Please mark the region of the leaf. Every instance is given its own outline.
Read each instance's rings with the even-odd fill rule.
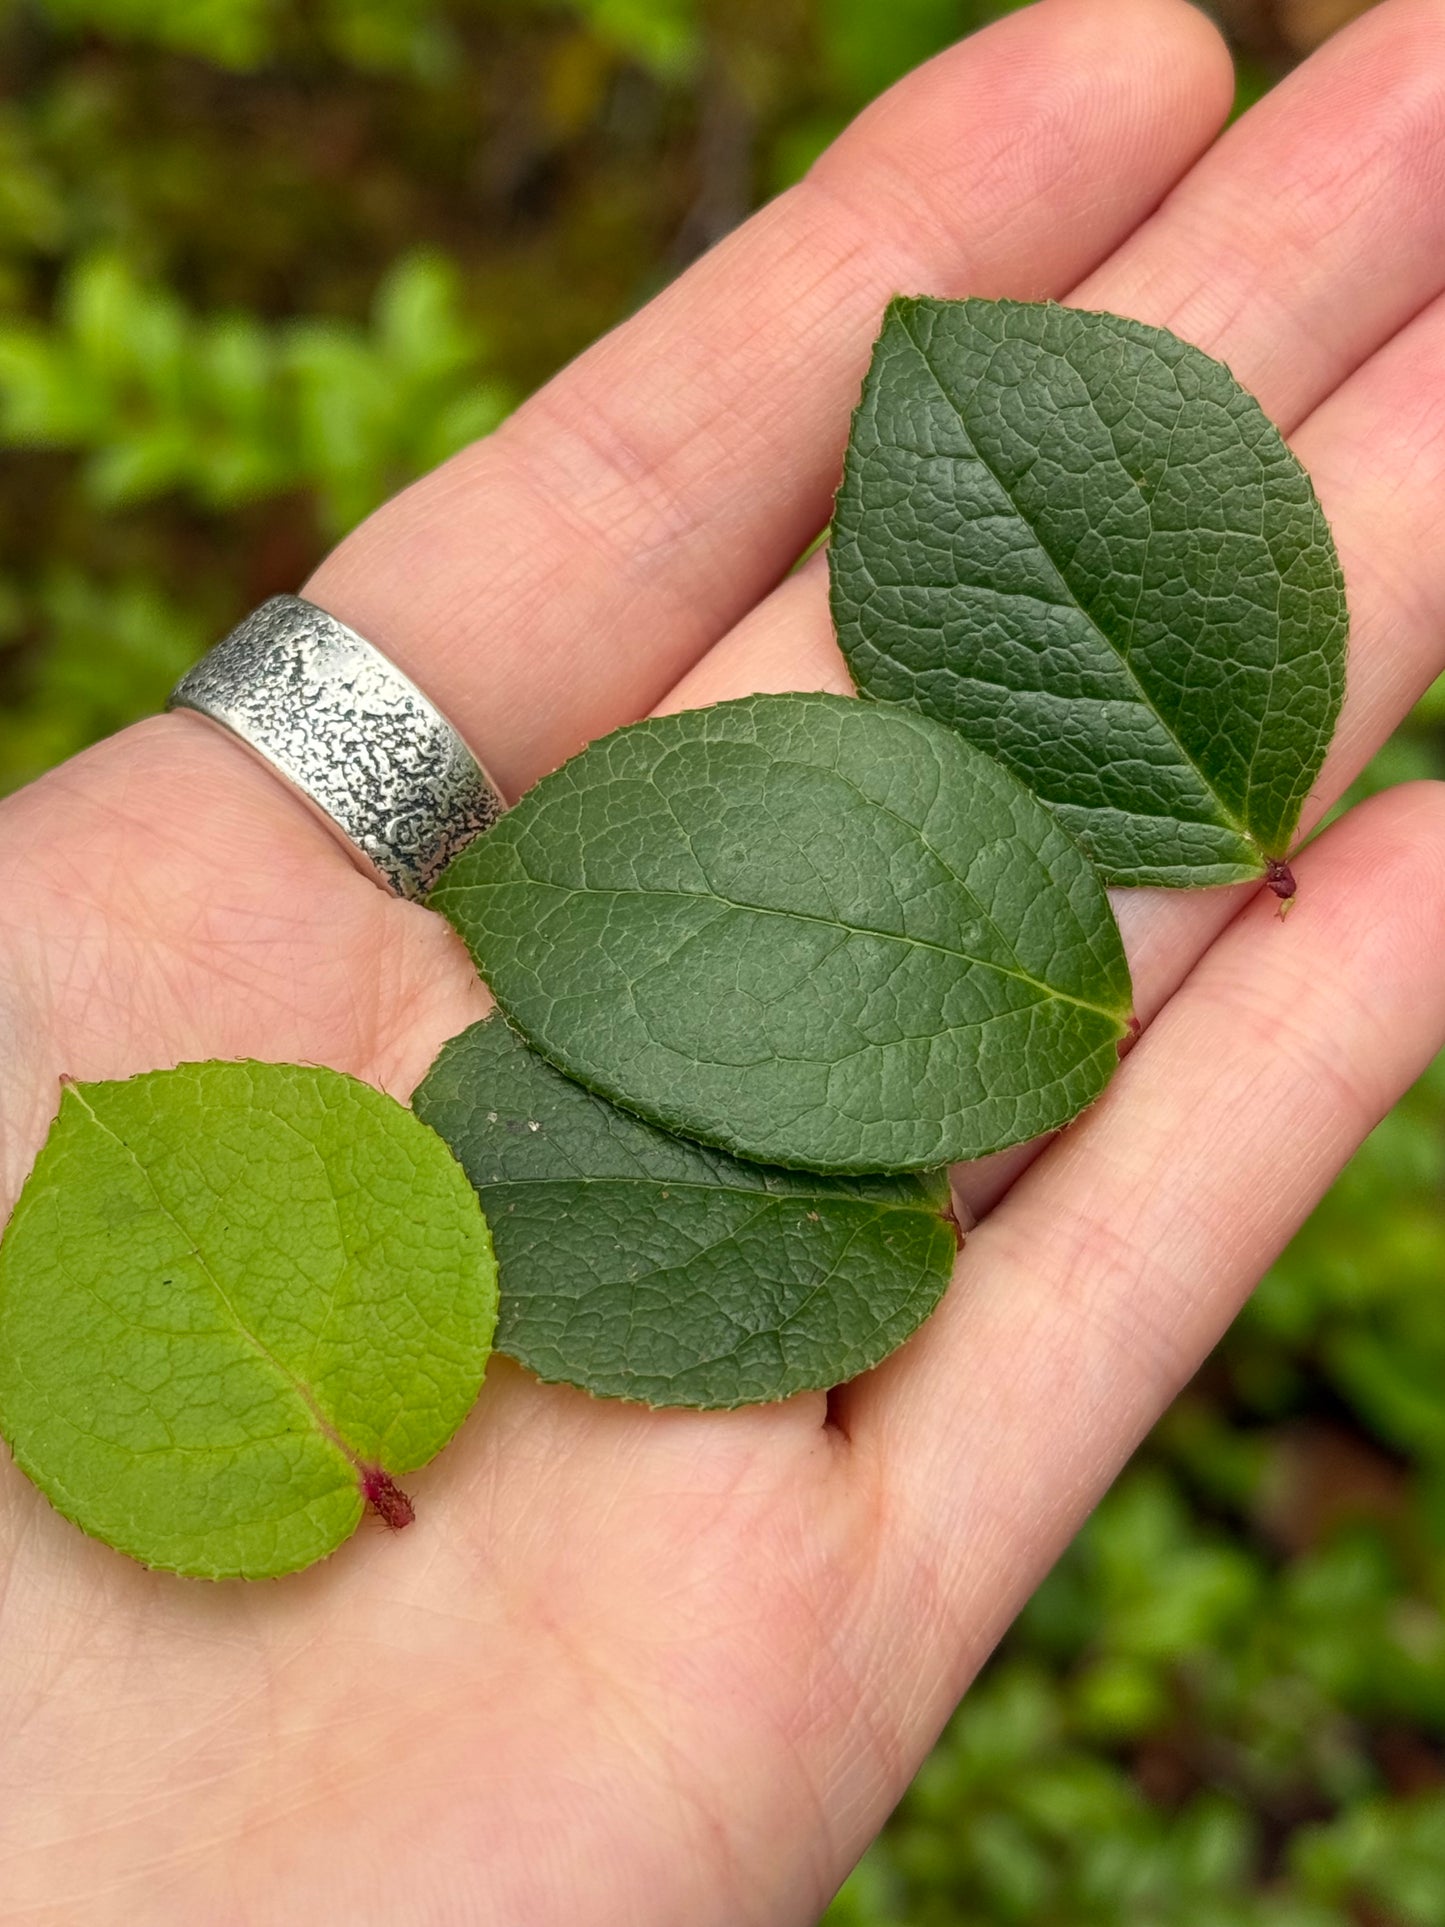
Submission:
[[[1220,884],[1258,877],[1287,853],[1342,704],[1347,610],[1334,544],[1308,478],[1260,409],[1221,365],[1163,331],[1108,315],[1013,302],[898,300],[889,307],[853,426],[830,552],[833,612],[844,653],[864,695],[914,707],[948,724],[1011,767],[1053,809],[1115,883]]]
[[[466,1178],[439,1139],[393,1099],[333,1071],[278,1064],[209,1062],[115,1082],[69,1086],[0,1247],[0,1427],[20,1466],[76,1525],[145,1563],[192,1576],[261,1578],[302,1568],[331,1551],[356,1528],[366,1494],[392,1523],[406,1523],[411,1510],[390,1480],[431,1460],[471,1408],[481,1383],[496,1315],[495,1265],[485,1222]]]
[[[1131,991],[1117,931],[1100,881],[1056,820],[1008,773],[946,729],[911,714],[823,694],[756,697],[633,725],[595,743],[540,784],[447,869],[430,899],[459,929],[504,1011],[548,1059],[586,1085],[658,1124],[760,1162],[842,1173],[930,1168],[1023,1140],[1064,1123],[1104,1087],[1127,1023]]]
[[[476,1187],[493,1230],[503,1287],[496,1345],[543,1379],[656,1406],[731,1408],[834,1386],[877,1364],[930,1314],[948,1281],[956,1248],[945,1176],[832,1180],[741,1162],[656,1129],[594,1095],[547,1064],[495,1015],[447,1044],[412,1100],[417,1114],[446,1140]]]

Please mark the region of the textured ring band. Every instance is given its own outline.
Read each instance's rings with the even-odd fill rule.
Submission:
[[[447,719],[378,649],[321,609],[300,598],[283,594],[262,604],[207,654],[176,686],[166,707],[194,711],[229,731],[278,772],[316,809],[366,869],[402,897],[422,898],[453,856],[496,821],[506,807],[501,795]]]

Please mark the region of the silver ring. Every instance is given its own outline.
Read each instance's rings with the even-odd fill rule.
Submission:
[[[324,611],[299,597],[282,594],[258,607],[186,674],[169,697],[166,707],[197,712],[241,740],[311,804],[369,873],[404,898],[422,899],[454,855],[504,813],[504,799],[453,727],[417,687],[375,647]]]

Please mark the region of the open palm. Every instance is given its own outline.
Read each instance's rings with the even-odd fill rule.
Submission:
[[[201,1585],[142,1570],[73,1531],[7,1463],[0,1471],[0,1919],[31,1922],[808,1923],[879,1825],[994,1639],[1356,1143],[1445,1038],[1445,794],[1424,785],[1380,798],[1332,828],[1299,861],[1301,900],[1285,924],[1267,893],[1135,894],[1120,906],[1148,1031],[1102,1102],[1043,1153],[959,1176],[977,1224],[941,1312],[890,1364],[841,1392],[733,1415],[653,1414],[538,1385],[500,1360],[458,1442],[412,1485],[416,1529],[370,1533],[312,1572],[272,1585]],[[1336,525],[1355,617],[1348,708],[1314,805],[1323,811],[1445,661],[1445,10],[1434,0],[1389,0],[1211,147],[1230,99],[1228,64],[1212,28],[1178,0],[1043,0],[903,81],[786,194],[479,445],[381,511],[327,562],[307,592],[385,647],[450,714],[513,794],[596,733],[645,713],[754,691],[848,686],[829,631],[821,571],[786,572],[827,516],[851,404],[884,301],[894,290],[1065,298],[1167,325],[1227,361],[1294,441]],[[8,1210],[54,1112],[59,1074],[104,1078],[211,1055],[322,1061],[407,1096],[441,1043],[487,1007],[459,942],[429,911],[384,897],[263,767],[191,717],[133,728],[5,804],[0,842],[0,1210]]]

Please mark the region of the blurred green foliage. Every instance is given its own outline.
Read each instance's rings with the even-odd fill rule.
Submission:
[[[151,708],[210,638],[266,593],[295,586],[332,538],[399,485],[492,425],[507,407],[808,163],[852,113],[913,62],[1005,10],[992,0],[225,0],[0,0],[0,523],[0,788],[10,787]],[[1439,1927],[1445,1916],[1445,1065],[1383,1125],[1022,1617],[828,1918],[841,1927]],[[1434,693],[1359,787],[1444,771],[1445,696]],[[1241,102],[1264,92],[1282,61],[1262,38],[1243,67]]]
[[[1445,1332],[1439,1301],[1445,1270],[1445,1060],[1378,1130],[1259,1291],[1195,1384],[1172,1409],[1029,1607],[926,1765],[887,1832],[834,1904],[828,1927],[1341,1927],[1384,1922],[1437,1927],[1445,1916]]]
[[[49,321],[0,326],[0,432],[13,446],[85,451],[78,479],[85,498],[102,512],[165,498],[183,498],[212,511],[305,491],[326,533],[341,533],[399,485],[495,425],[505,409],[505,389],[476,377],[484,353],[476,332],[457,312],[454,274],[443,260],[416,255],[397,262],[382,279],[368,324],[294,319],[271,326],[244,311],[198,320],[167,290],[143,283],[123,256],[97,251],[80,257],[62,284]]]

